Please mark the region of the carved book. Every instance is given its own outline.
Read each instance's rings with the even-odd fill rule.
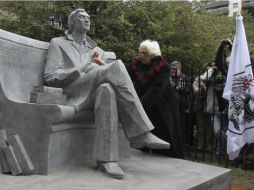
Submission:
[[[53,94],[61,94],[63,93],[63,89],[62,88],[58,88],[46,86],[33,86],[33,87],[32,91],[35,92],[44,93],[42,92]]]

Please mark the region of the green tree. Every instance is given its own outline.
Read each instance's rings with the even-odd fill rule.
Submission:
[[[67,19],[69,12],[76,8],[83,8],[91,15],[91,30],[89,34],[98,44],[102,48],[109,51],[114,51],[124,62],[128,62],[137,54],[139,43],[146,39],[151,39],[156,40],[160,43],[162,52],[169,62],[176,59],[182,62],[187,74],[192,72],[196,73],[203,63],[210,62],[215,58],[215,54],[221,40],[224,38],[232,36],[235,32],[235,17],[230,18],[225,15],[212,14],[200,11],[196,11],[206,1],[201,1],[201,4],[195,1],[192,4],[188,2],[156,1],[65,1],[13,2],[0,2],[0,28],[22,35],[40,40],[49,42],[51,38],[62,35],[67,28]],[[243,13],[246,32],[249,42],[253,44],[254,40],[253,29],[254,21],[252,13],[246,10]]]

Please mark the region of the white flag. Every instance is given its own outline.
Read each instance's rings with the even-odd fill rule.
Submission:
[[[254,114],[253,110],[254,104],[253,104],[254,92],[254,85],[253,76],[249,53],[246,37],[244,26],[242,21],[243,17],[239,15],[236,18],[236,34],[234,40],[230,58],[230,62],[227,77],[226,85],[224,90],[223,97],[229,100],[229,124],[227,134],[227,151],[230,160],[235,159],[238,155],[242,147],[247,143],[254,143]]]

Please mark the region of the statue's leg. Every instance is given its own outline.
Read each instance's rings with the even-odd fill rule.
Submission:
[[[146,114],[134,88],[133,84],[125,67],[123,63],[119,60],[110,64],[106,71],[103,75],[106,75],[106,81],[110,83],[115,91],[118,108],[118,111],[123,128],[125,132],[126,137],[130,140],[131,146],[134,148],[138,148],[147,147],[157,149],[168,149],[170,145],[166,142],[160,139],[148,131],[152,130],[154,128],[151,122]]]
[[[93,152],[94,159],[97,161],[97,167],[101,170],[105,172],[109,175],[115,178],[121,179],[124,177],[124,173],[116,161],[119,159],[118,140],[118,119],[116,98],[115,93],[113,89],[109,83],[106,83],[99,86],[95,92],[94,99],[95,126],[95,132]]]
[[[134,137],[145,133],[152,130],[154,128],[153,125],[146,114],[136,92],[132,82],[126,69],[122,61],[118,60],[113,63],[111,63],[107,73],[107,79],[114,89],[116,94],[119,116],[124,129],[125,133],[128,138]]]
[[[169,144],[167,142],[163,141],[155,136],[151,133],[149,133],[154,127],[146,114],[138,97],[128,73],[122,61],[118,60],[114,62],[106,65],[97,67],[93,69],[87,73],[82,73],[80,77],[74,82],[70,85],[64,88],[64,92],[68,95],[68,103],[75,106],[78,111],[85,108],[92,108],[95,106],[91,103],[94,96],[96,90],[98,86],[105,83],[109,83],[114,90],[116,96],[116,100],[118,109],[118,114],[120,118],[126,136],[130,141],[132,147],[140,148],[145,146],[150,148],[157,149],[169,148]]]
[[[118,142],[118,120],[117,107],[115,93],[110,84],[106,83],[99,86],[95,92],[94,99],[95,126],[95,136],[94,141],[93,156],[95,160],[100,161],[116,161],[119,159]]]
[[[92,101],[91,100],[98,86],[104,83],[110,83],[116,94],[116,97],[119,115],[127,138],[134,137],[145,133],[152,130],[154,128],[148,117],[145,112],[134,88],[133,84],[125,67],[121,60],[118,60],[111,63],[93,69],[87,73],[82,73],[80,77],[76,81],[70,85],[64,88],[66,94],[74,97],[73,99],[69,98],[68,103],[75,106],[79,110],[86,108],[93,108]]]

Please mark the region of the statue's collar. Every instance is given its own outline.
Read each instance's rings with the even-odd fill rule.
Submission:
[[[92,40],[89,36],[86,36],[82,41],[83,43],[87,43],[87,46],[91,48],[92,49],[97,46],[96,42]],[[66,39],[70,40],[74,42],[74,40],[72,36],[66,31],[65,30],[65,35]]]

